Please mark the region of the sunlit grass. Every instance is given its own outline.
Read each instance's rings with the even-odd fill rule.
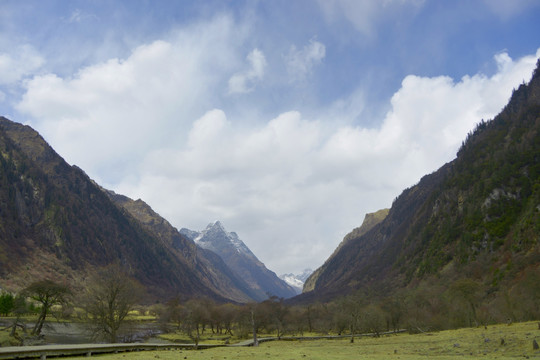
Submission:
[[[12,337],[10,335],[10,329],[3,329],[1,330],[0,331],[0,346],[4,347],[5,346],[16,346],[18,345],[18,341]]]
[[[348,339],[330,340],[278,341],[263,343],[258,347],[246,347],[242,348],[224,347],[205,350],[171,350],[144,352],[145,351],[99,356],[103,360],[138,359],[188,359],[192,360],[243,359],[308,359],[319,360],[360,359],[401,359],[405,360],[420,359],[513,359],[540,358],[540,350],[533,350],[533,340],[540,341],[540,331],[536,322],[509,325],[498,325],[483,327],[462,329],[412,335],[407,334],[389,335],[378,338],[368,337],[357,338],[352,345]]]
[[[242,341],[251,339],[251,336],[239,336],[236,332],[234,335],[224,334],[213,334],[207,331],[200,334],[199,343],[224,345],[227,344],[233,344]],[[194,339],[189,337],[185,332],[181,331],[177,331],[173,332],[165,333],[157,335],[157,337],[166,341],[178,344],[183,344],[187,343],[191,344],[194,343]],[[258,337],[275,337],[275,334],[258,334]],[[304,336],[317,335],[315,334],[307,334]]]

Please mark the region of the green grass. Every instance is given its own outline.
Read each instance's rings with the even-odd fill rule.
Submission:
[[[357,338],[352,345],[348,339],[334,340],[294,341],[279,341],[263,343],[258,347],[233,348],[226,347],[203,350],[175,350],[125,353],[99,356],[102,360],[139,359],[151,359],[228,360],[232,359],[245,360],[249,359],[318,360],[361,359],[371,360],[394,359],[406,360],[421,359],[513,359],[540,358],[540,350],[533,350],[533,339],[540,343],[540,332],[537,321],[510,325],[496,325],[484,327],[462,329],[412,335],[406,334],[390,335],[378,338],[367,337]],[[503,338],[505,343],[500,345]]]
[[[231,344],[237,343],[242,341],[251,339],[251,337],[243,337],[236,334],[232,336],[228,334],[213,334],[208,332],[201,333],[199,343],[204,344],[223,345],[227,342]],[[178,344],[191,344],[195,341],[184,332],[180,331],[174,331],[176,332],[164,333],[157,336],[157,337],[166,341]],[[275,337],[277,334],[258,334],[258,338],[265,337]],[[317,335],[319,334],[312,334],[304,333],[304,336]]]

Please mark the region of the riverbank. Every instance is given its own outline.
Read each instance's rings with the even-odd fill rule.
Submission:
[[[42,331],[42,335],[37,339],[32,339],[31,343],[25,345],[62,345],[87,344],[95,342],[90,324],[84,322],[68,321],[47,321]],[[119,334],[121,342],[131,343],[136,342],[143,342],[162,333],[155,321],[142,321],[130,320],[125,323]],[[17,346],[21,345],[18,340],[9,336],[9,330],[0,331],[0,346]],[[0,322],[0,330],[12,325],[12,320],[4,318]],[[27,330],[26,336],[33,327],[33,322],[25,322],[25,326]],[[17,330],[19,337],[24,337],[25,335],[21,328]]]

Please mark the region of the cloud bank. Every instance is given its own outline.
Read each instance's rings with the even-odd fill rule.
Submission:
[[[33,73],[43,65],[45,61],[33,47],[29,45],[23,45],[17,47],[13,53],[0,53],[0,85],[8,84],[12,84]]]
[[[276,114],[260,114],[256,121],[247,121],[227,112],[221,104],[232,95],[255,94],[264,78],[284,76],[271,71],[282,68],[291,78],[307,76],[315,65],[322,66],[327,50],[322,43],[312,40],[299,50],[291,46],[280,67],[270,64],[262,51],[254,47],[247,55],[242,45],[244,30],[238,29],[230,17],[224,16],[174,32],[170,37],[139,46],[126,58],[116,58],[81,69],[70,77],[62,77],[53,73],[34,76],[25,83],[25,92],[17,108],[32,119],[30,124],[40,131],[56,150],[71,163],[79,165],[101,184],[134,198],[142,198],[177,227],[201,229],[214,220],[222,220],[229,231],[235,231],[269,268],[282,272],[300,271],[306,267],[317,267],[329,256],[345,234],[361,223],[365,213],[385,207],[404,189],[453,158],[461,142],[478,121],[495,116],[507,102],[513,89],[529,79],[540,52],[514,60],[505,53],[495,55],[497,72],[489,76],[479,73],[461,78],[406,76],[392,97],[388,112],[380,119],[365,119],[368,127],[346,117],[363,117],[362,105],[350,104],[351,113],[339,106],[314,109],[319,117],[309,117],[294,109]],[[280,251],[268,251],[269,246]]]

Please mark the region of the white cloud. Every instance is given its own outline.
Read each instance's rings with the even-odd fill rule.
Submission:
[[[43,65],[45,61],[41,55],[30,45],[17,46],[11,53],[0,53],[0,85],[7,85],[15,83],[27,76],[34,73],[37,70]]]
[[[515,0],[511,1],[503,0],[483,0],[484,4],[495,14],[501,18],[501,19],[506,20],[521,14],[534,6],[538,6],[538,2],[534,0]]]
[[[365,113],[361,90],[327,108],[312,110],[320,116],[311,120],[295,110],[246,121],[226,112],[217,105],[228,90],[231,94],[249,92],[267,76],[265,55],[256,48],[244,58],[242,35],[229,17],[221,17],[179,31],[166,39],[139,46],[126,59],[114,59],[84,68],[72,76],[64,78],[54,74],[37,76],[27,81],[26,92],[17,108],[32,118],[31,125],[41,132],[56,150],[69,161],[80,166],[103,185],[135,198],[142,198],[176,226],[203,229],[209,221],[222,220],[229,231],[235,231],[270,268],[278,272],[299,271],[308,266],[315,267],[324,261],[347,232],[360,224],[365,213],[387,206],[406,187],[453,158],[466,133],[480,120],[492,117],[505,105],[513,88],[529,78],[539,53],[514,61],[505,53],[496,56],[498,71],[491,77],[480,74],[461,78],[407,76],[392,98],[388,113],[369,128],[350,125]],[[290,52],[290,66],[306,76],[325,56],[324,45],[313,40],[302,49]],[[237,65],[247,59],[247,69],[236,73]]]
[[[333,23],[340,21],[343,18],[352,24],[355,29],[363,35],[367,37],[373,36],[375,28],[383,18],[402,11],[407,8],[415,9],[420,8],[423,4],[425,0],[364,0],[360,1],[356,0],[317,0],[318,3],[327,21]]]
[[[77,23],[81,21],[82,17],[82,11],[79,9],[75,9],[77,10],[74,10],[68,20],[68,22],[73,23],[73,22],[77,22]]]
[[[69,18],[67,18],[66,22],[71,24],[76,23],[81,23],[85,21],[92,20],[99,20],[99,18],[94,14],[77,8],[70,14]]]
[[[208,112],[202,117],[194,122],[188,138],[188,146],[192,148],[197,148],[201,146],[205,146],[207,142],[215,143],[218,139],[220,131],[226,126],[227,120],[224,112],[216,109]]]
[[[193,118],[205,111],[214,99],[212,95],[225,79],[224,74],[230,71],[236,60],[236,50],[243,36],[228,17],[224,16],[176,32],[165,40],[158,40],[138,47],[125,59],[111,59],[105,62],[83,68],[71,77],[62,78],[54,74],[46,74],[32,78],[26,84],[26,92],[17,106],[19,111],[32,117],[31,124],[42,133],[69,162],[76,163],[90,173],[104,176],[125,176],[131,166],[150,149],[169,141],[180,141],[191,124]]]
[[[249,64],[249,68],[242,72],[235,73],[229,80],[229,93],[234,94],[247,93],[252,92],[255,88],[255,84],[263,79],[264,74],[267,63],[264,54],[259,49],[255,49],[247,55],[247,60]]]
[[[285,58],[287,70],[292,80],[301,80],[311,73],[313,67],[322,61],[326,54],[326,49],[323,43],[313,40],[309,40],[311,41],[300,50],[297,50],[295,46],[292,46]]]
[[[329,119],[309,120],[297,112],[287,112],[261,125],[245,128],[227,119],[222,111],[212,110],[194,122],[190,131],[188,143],[169,150],[166,156],[160,151],[150,154],[143,162],[143,173],[138,183],[124,182],[118,188],[128,193],[138,194],[153,204],[159,204],[161,212],[178,225],[201,229],[210,221],[220,218],[228,229],[235,231],[269,267],[279,272],[307,266],[317,266],[326,259],[346,232],[359,225],[365,213],[387,206],[404,189],[453,158],[461,142],[479,120],[494,117],[506,103],[514,86],[529,78],[535,63],[533,55],[513,62],[506,54],[496,58],[500,66],[498,73],[490,77],[479,74],[465,77],[457,81],[447,77],[407,76],[392,99],[391,108],[378,128],[369,129],[358,126],[328,126]],[[279,250],[268,252],[268,244]]]

